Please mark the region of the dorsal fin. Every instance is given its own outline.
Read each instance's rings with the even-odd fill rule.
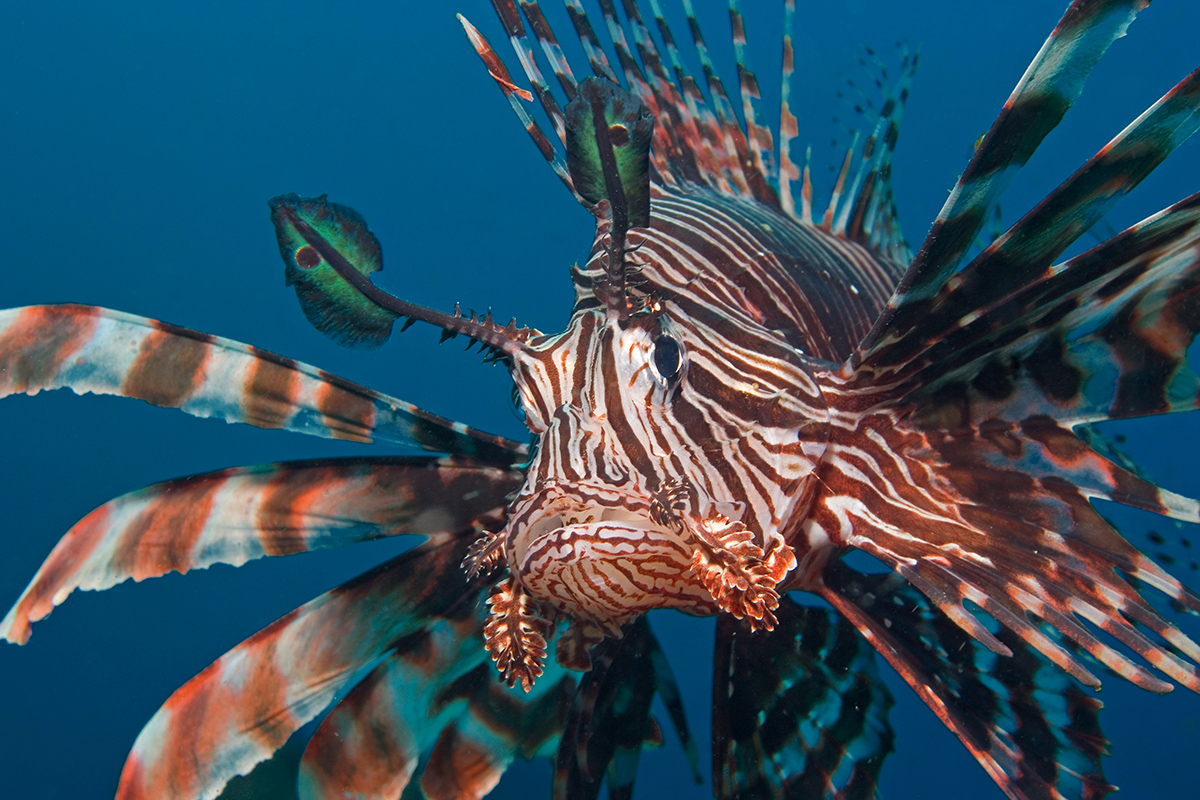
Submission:
[[[794,52],[791,32],[794,24],[795,0],[786,0],[785,4],[781,82],[779,148],[779,188],[781,208],[787,213],[795,216],[795,211],[792,193],[792,183],[801,179],[801,173],[791,157],[791,144],[799,135],[798,120],[792,112],[790,106],[790,96],[791,78],[794,72]],[[801,217],[802,221],[811,222],[811,211]]]
[[[774,138],[770,129],[758,122],[765,117],[760,108],[761,94],[756,76],[750,65],[743,19],[740,8],[740,0],[730,0],[729,9],[733,47],[736,61],[743,115],[749,151],[757,172],[767,178],[778,175],[774,164]]]
[[[565,0],[572,22],[594,73],[598,77],[603,77],[607,78],[615,83],[619,82],[619,78],[609,63],[602,46],[589,20],[580,0]]]
[[[477,53],[488,68],[489,73],[501,88],[518,118],[540,152],[554,171],[574,194],[574,190],[562,155],[521,104],[521,99],[531,100],[532,96],[528,91],[521,89],[514,84],[503,62],[483,35],[459,13],[458,19]]]
[[[899,263],[908,263],[911,255],[900,228],[891,181],[891,166],[905,106],[918,61],[918,54],[902,52],[900,74],[893,88],[887,89],[874,128],[863,149],[858,173],[834,227],[834,232],[878,250]],[[867,51],[883,72],[881,83],[886,79],[886,72],[873,52]]]
[[[739,121],[714,65],[690,0],[684,0],[684,6],[688,17],[690,30],[709,90],[712,105],[726,137],[727,149],[731,148],[730,155],[736,158],[737,169],[732,174],[742,193],[773,205],[774,192],[766,182],[766,176],[759,170],[752,170],[748,175],[744,167],[751,163],[746,131]]]
[[[690,36],[703,73],[698,79],[690,75],[659,1],[622,0],[620,12],[614,0],[598,0],[603,24],[596,28],[580,0],[566,0],[567,12],[594,75],[623,84],[658,117],[651,154],[655,184],[667,187],[701,186],[726,196],[749,198],[780,209],[806,223],[812,224],[812,187],[809,169],[801,170],[792,157],[792,146],[800,131],[788,98],[794,66],[790,29],[795,16],[795,0],[787,0],[783,8],[781,127],[777,132],[763,124],[758,80],[750,64],[739,0],[728,0],[732,50],[736,59],[740,102],[735,106],[714,63],[691,0],[682,2]],[[900,118],[917,59],[904,57],[898,80],[885,92],[880,111],[861,153],[855,148],[848,157],[845,178],[832,198],[827,229],[836,235],[862,243],[894,261],[907,261],[908,253],[896,217],[890,179],[890,166]],[[558,113],[526,33],[526,22],[568,101],[577,93],[578,80],[537,0],[492,0],[530,85],[560,133]],[[472,42],[544,156],[568,186],[573,186],[560,154],[518,101],[518,87],[493,64],[498,58],[478,32],[463,20]],[[793,181],[800,182],[801,209],[795,209]],[[604,47],[611,47],[617,62],[611,63]]]

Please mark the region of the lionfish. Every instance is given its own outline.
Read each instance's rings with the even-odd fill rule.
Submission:
[[[531,90],[524,89],[481,33],[460,16],[469,39],[551,168],[598,224],[588,261],[571,270],[576,299],[567,330],[553,335],[469,312],[444,313],[395,298],[370,281],[382,265],[380,245],[358,213],[323,197],[279,196],[270,202],[281,255],[307,319],[338,343],[371,348],[418,320],[476,344],[510,371],[532,443],[487,434],[307,365],[226,339],[90,305],[34,306],[0,312],[0,393],[61,389],[133,397],[193,414],[341,439],[419,448],[442,455],[332,458],[229,469],[154,485],[104,503],[68,531],[1,624],[0,636],[17,643],[71,591],[404,534],[423,536],[423,543],[304,605],[246,640],[179,689],[146,725],[123,769],[118,797],[214,797],[322,714],[299,763],[301,796],[399,797],[411,785],[432,798],[483,797],[516,758],[552,757],[554,797],[630,796],[642,748],[663,738],[650,706],[659,697],[696,768],[682,696],[644,614],[659,608],[716,616],[712,747],[716,797],[872,798],[893,739],[874,652],[884,657],[1011,798],[1101,797],[1108,793],[1095,689],[1104,671],[1160,693],[1176,682],[1200,692],[1200,648],[1141,596],[1149,585],[1180,609],[1200,610],[1200,599],[1118,534],[1089,501],[1100,498],[1193,522],[1197,502],[1161,489],[1091,429],[1092,423],[1196,408],[1200,385],[1185,356],[1199,325],[1200,195],[1193,195],[1072,258],[1057,259],[1200,126],[1200,70],[1183,80],[1024,216],[976,253],[973,249],[1006,187],[1077,98],[1091,69],[1146,2],[1074,0],[983,137],[915,256],[902,237],[889,175],[915,58],[908,56],[873,125],[847,154],[824,212],[815,204],[809,165],[793,149],[799,126],[786,98],[794,57],[786,34],[780,130],[765,127],[738,2],[729,3],[739,88],[728,94],[685,1],[701,73],[691,73],[658,3],[600,1],[600,17],[566,0],[587,65],[571,63],[535,0],[493,0]],[[851,552],[863,551],[891,569],[863,572]],[[528,113],[536,97],[549,126]]]

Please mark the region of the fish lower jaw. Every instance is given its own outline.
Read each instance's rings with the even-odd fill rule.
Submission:
[[[797,565],[796,555],[777,533],[767,537],[766,543],[742,524],[717,515],[701,520],[685,516],[663,524],[640,516],[604,514],[604,518],[569,522],[557,515],[516,531],[509,542],[510,566],[518,582],[534,599],[578,620],[600,627],[609,636],[619,636],[620,626],[653,609],[671,608],[699,616],[726,611],[758,628],[772,629],[778,600],[777,586]]]

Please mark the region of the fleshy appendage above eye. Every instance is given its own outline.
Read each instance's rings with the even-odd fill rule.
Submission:
[[[683,354],[682,347],[676,339],[668,334],[664,333],[656,337],[654,341],[653,360],[654,366],[660,377],[667,383],[672,383],[677,380],[682,370],[683,362]]]

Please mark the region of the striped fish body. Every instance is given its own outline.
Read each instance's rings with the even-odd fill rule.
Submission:
[[[846,356],[881,310],[902,268],[862,246],[752,199],[728,198],[703,189],[684,193],[657,188],[650,225],[629,236],[636,255],[637,291],[644,306],[628,320],[619,320],[595,295],[605,268],[609,224],[599,225],[591,259],[573,274],[578,296],[568,331],[528,341],[535,354],[516,357],[513,372],[529,428],[539,439],[525,484],[511,508],[505,556],[525,591],[572,617],[593,641],[598,632],[619,636],[620,625],[653,608],[677,608],[693,613],[713,613],[723,608],[770,628],[778,583],[812,589],[832,552],[847,543],[837,535],[810,542],[803,526],[818,485],[817,472],[830,435],[830,414],[812,372]],[[744,598],[733,585],[742,579],[751,583]],[[737,546],[747,551],[726,563]],[[715,577],[698,577],[707,568]]]

